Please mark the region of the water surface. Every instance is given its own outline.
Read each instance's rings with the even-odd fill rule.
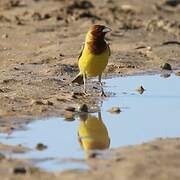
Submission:
[[[2,143],[15,145],[20,144],[32,148],[32,151],[24,154],[16,155],[14,156],[21,158],[29,158],[37,166],[50,171],[69,169],[87,169],[88,167],[83,160],[86,155],[86,150],[90,147],[113,148],[143,143],[159,137],[180,137],[180,84],[179,86],[180,77],[173,75],[168,78],[163,78],[158,75],[149,75],[145,76],[135,76],[114,78],[105,80],[105,91],[115,93],[115,96],[105,99],[102,103],[101,108],[101,118],[98,118],[100,114],[96,113],[89,116],[89,120],[84,125],[78,118],[74,121],[70,122],[64,121],[64,118],[52,118],[35,121],[28,125],[27,126],[26,130],[18,131],[13,132],[11,135],[1,134],[0,138]],[[112,114],[107,111],[113,106],[119,106],[122,111],[120,114]],[[49,147],[43,151],[39,151],[35,149],[36,144],[41,142]],[[134,90],[141,85],[147,90],[142,94],[140,94]],[[88,140],[87,136],[93,136]],[[82,135],[82,139],[78,138]],[[91,120],[92,117],[95,120]],[[94,128],[97,130],[92,130]]]

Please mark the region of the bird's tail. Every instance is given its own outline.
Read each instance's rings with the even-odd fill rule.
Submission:
[[[72,83],[84,84],[83,83],[83,75],[79,73],[72,81]]]

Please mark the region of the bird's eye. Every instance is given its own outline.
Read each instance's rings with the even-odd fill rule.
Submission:
[[[95,30],[98,32],[102,32],[102,28],[99,28],[99,27]]]

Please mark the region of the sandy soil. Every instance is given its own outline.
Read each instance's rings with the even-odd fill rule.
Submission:
[[[92,96],[85,97],[79,92],[83,88],[69,83],[78,71],[77,60],[85,35],[89,27],[95,23],[99,23],[104,24],[112,28],[112,32],[107,38],[112,51],[112,55],[105,73],[106,78],[115,75],[125,75],[139,73],[153,73],[162,71],[160,66],[167,62],[172,65],[173,70],[177,70],[180,66],[180,5],[174,6],[167,5],[164,0],[104,0],[100,1],[96,0],[88,1],[84,4],[82,1],[54,0],[0,0],[0,59],[1,63],[0,70],[0,132],[7,132],[9,133],[35,118],[54,115],[58,116],[64,114],[64,108],[70,105],[75,106],[83,102],[94,105],[94,107],[100,98],[97,94],[97,85],[93,83],[88,84],[92,92]],[[179,164],[174,160],[179,156],[177,148],[167,146],[166,143],[171,143],[174,147],[179,140],[167,140],[161,141],[157,148],[149,148],[147,154],[144,144],[141,149],[133,147],[133,154],[137,155],[141,154],[142,160],[129,159],[127,162],[121,161],[110,162],[110,167],[107,171],[99,171],[91,172],[95,179],[110,177],[116,179],[121,176],[125,179],[148,179],[152,178],[163,179],[168,179],[169,175],[173,175],[172,178],[179,175],[176,169]],[[82,178],[88,178],[87,173],[77,173],[73,173],[62,175],[69,179]],[[10,167],[14,166],[11,159],[2,158],[0,168],[3,172],[4,165]],[[59,178],[59,175],[46,174],[46,178]],[[36,172],[33,176],[34,179],[42,176],[45,180],[45,176]],[[17,179],[22,178],[10,174],[6,175],[7,171],[2,177],[8,176]],[[143,176],[142,172],[147,172],[147,178]],[[26,178],[31,180],[31,175],[28,174]],[[151,173],[152,163],[155,169]],[[128,157],[131,149],[127,152]],[[161,146],[165,146],[165,150]],[[170,164],[166,166],[166,162]],[[134,170],[127,170],[131,168]]]

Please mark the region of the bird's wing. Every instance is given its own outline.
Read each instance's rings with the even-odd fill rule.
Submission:
[[[80,72],[72,81],[72,83],[74,83],[83,84],[84,80],[83,82],[83,76]],[[84,42],[82,45],[78,59],[78,61],[81,57],[84,49],[85,44],[84,46]]]
[[[80,53],[78,59],[79,60],[82,55],[84,48],[85,44],[83,43],[81,47]]]

